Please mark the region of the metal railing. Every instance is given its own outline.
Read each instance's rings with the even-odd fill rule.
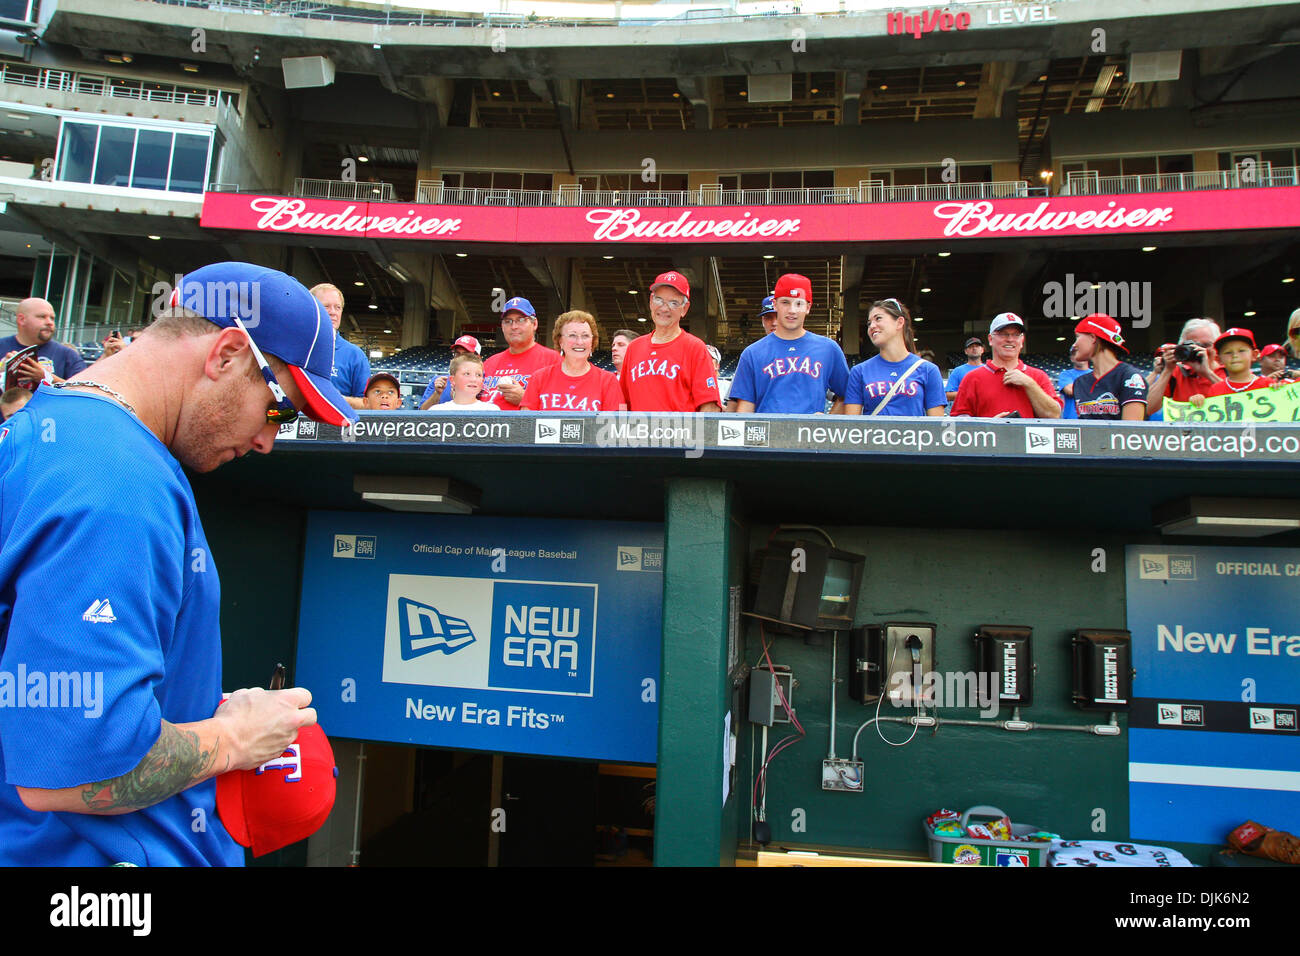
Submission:
[[[168,83],[160,84],[134,79],[82,73],[71,71],[5,63],[0,65],[0,82],[38,89],[153,102],[173,103],[191,106],[217,107],[223,94],[229,97],[237,95],[232,92],[214,88],[187,87]]]
[[[416,191],[416,203],[454,205],[504,205],[530,207],[570,206],[611,207],[822,205],[830,204],[932,201],[947,199],[1009,198],[1046,194],[1046,188],[1028,186],[1027,182],[962,183],[921,186],[889,186],[873,180],[863,181],[856,186],[755,189],[723,189],[720,184],[705,184],[693,190],[677,191],[589,190],[577,185],[562,185],[553,190],[526,190],[448,187],[439,181],[419,181]]]
[[[1232,169],[1186,173],[1151,174],[1118,176],[1099,176],[1096,171],[1071,171],[1060,195],[1098,195],[1238,189],[1277,186],[1294,186],[1300,183],[1300,174],[1297,167],[1273,167],[1267,161],[1254,164],[1242,164]]]
[[[308,198],[336,199],[379,202],[396,202],[393,186],[389,183],[345,181],[299,178],[294,181],[292,196]]]

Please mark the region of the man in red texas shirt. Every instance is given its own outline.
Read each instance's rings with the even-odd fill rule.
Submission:
[[[1064,404],[1047,375],[1040,369],[1026,365],[1020,358],[1025,342],[1025,321],[1015,313],[1005,312],[995,317],[991,324],[988,338],[992,353],[989,361],[966,375],[962,380],[952,410],[952,416],[1041,418],[1059,418]]]
[[[533,305],[525,298],[515,296],[504,303],[501,322],[503,335],[508,345],[506,350],[495,354],[484,362],[483,400],[494,403],[502,410],[518,410],[532,374],[561,360],[559,353],[535,342],[537,319]]]
[[[650,315],[656,327],[651,334],[638,337],[626,347],[620,383],[630,411],[719,412],[721,408],[715,367],[703,341],[680,328],[680,323],[689,308],[689,282],[679,272],[671,271],[659,275],[650,286]]]

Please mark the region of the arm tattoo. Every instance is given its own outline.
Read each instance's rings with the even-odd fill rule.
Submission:
[[[84,786],[81,797],[90,811],[135,810],[153,805],[211,776],[217,761],[217,744],[209,751],[201,750],[198,734],[183,730],[163,720],[159,738],[137,767],[124,775]]]

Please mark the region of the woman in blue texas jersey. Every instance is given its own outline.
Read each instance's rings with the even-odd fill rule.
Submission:
[[[843,414],[855,414],[905,416],[943,416],[946,404],[946,397],[939,368],[915,355],[910,312],[896,298],[874,301],[868,315],[868,335],[879,354],[855,366],[850,373]]]

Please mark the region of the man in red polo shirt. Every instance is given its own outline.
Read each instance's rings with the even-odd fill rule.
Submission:
[[[991,324],[988,337],[992,357],[982,366],[965,375],[961,381],[952,411],[953,416],[1042,418],[1059,418],[1064,404],[1047,375],[1040,369],[1026,365],[1020,358],[1025,342],[1025,321],[1015,313],[1005,312],[995,317]]]
[[[704,341],[681,329],[680,323],[689,308],[689,283],[679,272],[671,271],[659,275],[650,287],[650,315],[656,327],[651,334],[641,336],[629,344],[625,352],[620,381],[630,411],[721,412],[717,375]]]
[[[1208,318],[1194,318],[1185,323],[1179,338],[1179,345],[1190,345],[1195,357],[1191,361],[1177,362],[1174,353],[1176,346],[1164,345],[1155,358],[1155,368],[1148,381],[1147,412],[1149,416],[1161,411],[1166,397],[1179,402],[1190,402],[1193,395],[1205,395],[1224,378],[1223,367],[1219,362],[1214,342],[1220,336],[1220,327]]]
[[[503,410],[518,410],[533,373],[560,361],[559,353],[536,342],[537,319],[534,308],[526,298],[514,297],[505,302],[502,311],[502,331],[508,346],[507,350],[495,354],[484,362],[484,400],[495,404]]]

